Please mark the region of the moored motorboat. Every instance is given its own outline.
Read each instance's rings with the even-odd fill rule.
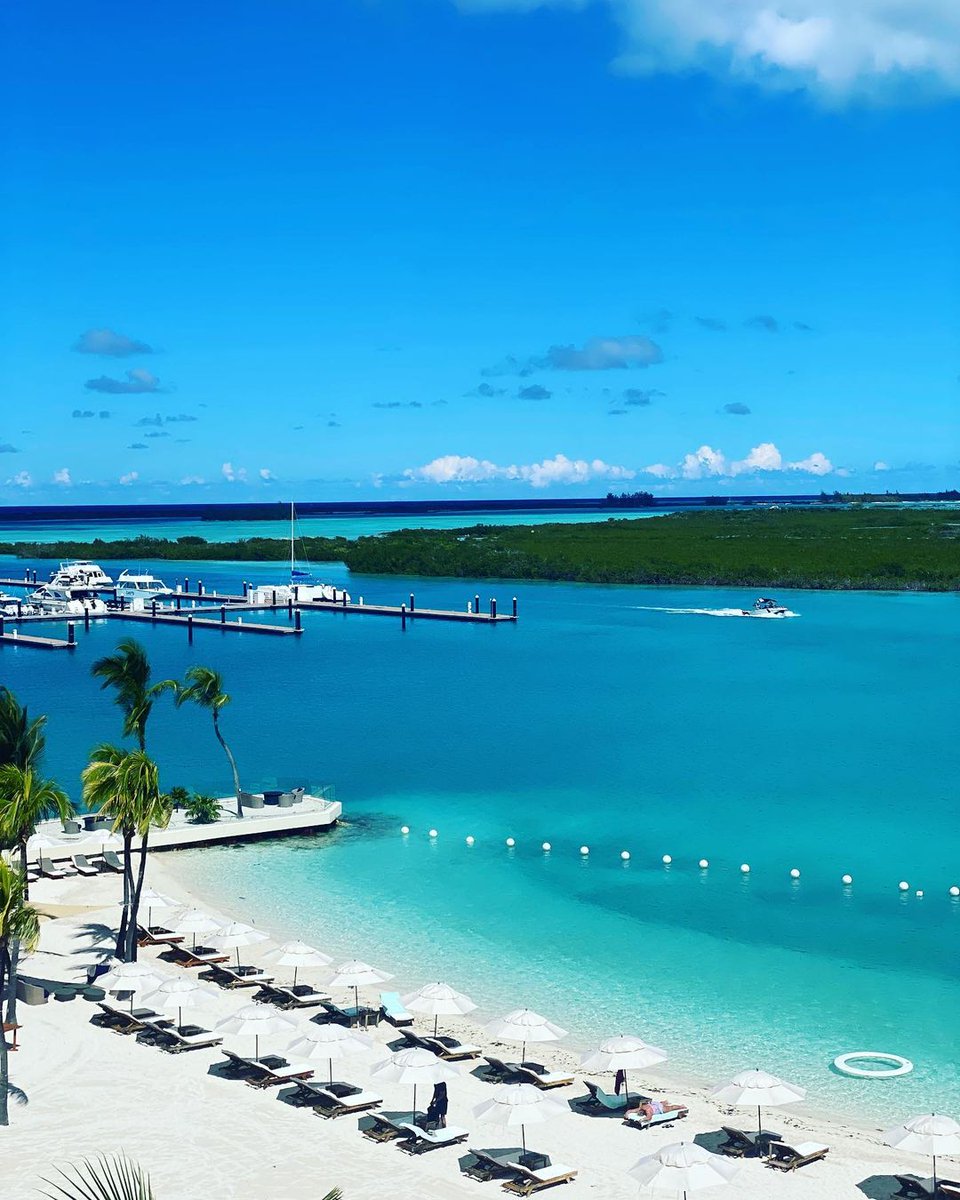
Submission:
[[[58,569],[51,574],[50,584],[58,587],[95,589],[112,587],[113,581],[98,564],[87,560],[70,560],[59,564]]]

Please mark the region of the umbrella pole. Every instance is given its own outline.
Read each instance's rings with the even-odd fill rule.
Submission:
[[[435,1015],[434,1034],[434,1038],[436,1038],[438,1033],[438,1016],[436,1013]]]
[[[525,1134],[525,1126],[521,1123],[521,1132],[522,1148],[522,1152],[524,1156],[526,1155]]]
[[[329,1081],[332,1086],[333,1081],[332,1062],[332,1058],[328,1059],[329,1073]]]
[[[255,1060],[259,1060],[259,1035],[255,1033]]]
[[[413,1090],[413,1109],[412,1113],[411,1124],[416,1124],[416,1114],[417,1116],[416,1104],[417,1086],[415,1082]]]
[[[297,985],[297,980],[298,966],[295,966],[294,972],[293,985],[294,990]]]
[[[933,1155],[933,1185],[934,1195],[936,1195],[937,1189],[937,1183],[936,1160],[936,1155]]]
[[[760,1140],[762,1133],[762,1125],[761,1108],[758,1104],[758,1150],[760,1147]]]

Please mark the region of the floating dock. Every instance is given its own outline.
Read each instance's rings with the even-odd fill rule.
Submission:
[[[65,640],[32,635],[21,634],[16,630],[9,632],[0,632],[0,646],[6,645],[50,650],[63,649],[74,649],[76,645],[75,640]]]

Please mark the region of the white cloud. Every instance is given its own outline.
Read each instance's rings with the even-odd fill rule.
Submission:
[[[121,475],[118,482],[122,485],[129,486],[136,482],[139,478],[139,475],[137,471],[131,471],[131,472]]]
[[[553,458],[530,464],[503,466],[471,456],[451,455],[441,456],[418,468],[409,468],[402,473],[408,482],[453,483],[473,483],[494,480],[524,481],[534,488],[543,488],[558,484],[575,484],[597,479],[622,480],[634,478],[636,472],[626,467],[609,464],[600,459],[589,460],[572,460],[562,454],[557,454]]]
[[[882,472],[886,471],[890,469],[888,465],[885,461],[879,460],[873,464],[873,470],[877,472]]]
[[[70,486],[72,482],[71,476],[69,468],[64,467],[55,471],[53,477],[53,482],[58,485],[63,486]]]
[[[274,478],[272,471],[268,468],[261,468],[258,473],[261,480],[266,481],[272,481]]]
[[[676,467],[661,463],[655,463],[643,469],[644,473],[663,479],[680,477],[691,481],[706,478],[729,478],[766,472],[794,471],[820,476],[836,471],[830,460],[822,452],[816,451],[803,460],[791,462],[784,461],[781,453],[774,443],[761,443],[751,449],[742,460],[729,460],[722,452],[706,444],[687,454]]]
[[[205,483],[205,478],[195,475],[190,475],[183,477],[180,481],[180,486],[201,485]]]
[[[955,0],[605,0],[625,34],[626,46],[614,66],[625,73],[640,74],[687,71],[690,67],[752,80],[772,87],[805,87],[829,99],[858,95],[872,97],[906,82],[949,91],[960,91],[960,7]],[[463,10],[511,10],[523,12],[539,7],[587,7],[588,0],[455,0]]]
[[[7,486],[14,486],[26,489],[33,487],[33,480],[31,475],[27,470],[22,470],[6,480]]]
[[[147,344],[107,328],[91,329],[84,332],[72,348],[81,353],[119,357],[153,353],[153,348]]]
[[[245,468],[235,468],[230,461],[222,463],[221,471],[223,478],[229,482],[242,482],[246,480],[247,473]]]

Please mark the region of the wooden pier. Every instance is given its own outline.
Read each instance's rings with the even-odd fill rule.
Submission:
[[[234,632],[250,632],[268,635],[299,635],[303,632],[297,611],[295,624],[291,626],[258,623],[254,621],[246,623],[241,620],[226,620],[224,609],[220,617],[198,616],[192,611],[178,614],[166,611],[154,613],[150,611],[113,610],[106,612],[90,619],[130,620],[152,624],[175,625],[191,630],[195,628],[210,628]],[[263,611],[260,606],[248,606],[243,608],[231,607],[230,613]]]
[[[0,632],[0,646],[7,645],[50,650],[61,649],[73,649],[77,646],[75,640],[65,640],[32,635],[21,634],[16,630],[9,632]]]

